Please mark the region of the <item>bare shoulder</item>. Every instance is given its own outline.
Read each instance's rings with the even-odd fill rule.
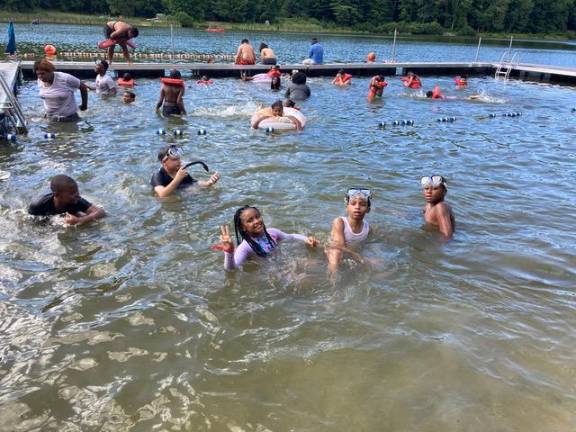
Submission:
[[[341,217],[337,217],[333,220],[332,225],[332,229],[335,230],[343,231],[344,229],[344,222],[342,218]]]

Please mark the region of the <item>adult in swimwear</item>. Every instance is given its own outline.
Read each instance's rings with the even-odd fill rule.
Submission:
[[[169,79],[162,79],[162,85],[159,99],[156,106],[156,110],[159,111],[162,107],[162,116],[177,115],[185,115],[186,113],[183,98],[185,91],[185,86],[179,71],[175,69],[170,71]]]
[[[340,86],[346,86],[351,84],[352,75],[351,74],[347,74],[343,69],[340,69],[336,75],[336,76],[332,82],[333,85]]]
[[[363,261],[354,250],[367,239],[370,228],[368,222],[364,220],[366,215],[370,212],[371,206],[371,190],[364,188],[350,188],[347,193],[345,198],[346,206],[346,216],[334,219],[331,232],[331,243],[326,249],[328,260],[328,270],[330,274],[335,274],[342,260],[343,256],[347,254],[356,260]]]
[[[383,95],[384,88],[389,84],[385,81],[385,77],[380,75],[376,75],[370,80],[369,86],[368,101],[373,101],[375,97],[381,98]]]
[[[198,181],[191,177],[188,173],[185,166],[183,168],[181,160],[182,152],[176,145],[170,145],[161,149],[158,154],[158,159],[162,165],[159,171],[152,176],[151,181],[155,193],[160,197],[165,197],[177,190],[183,189],[197,184],[199,187],[209,187],[215,184],[221,178],[218,172],[213,173],[207,181]]]
[[[259,48],[260,54],[261,63],[267,65],[276,65],[277,63],[277,59],[275,54],[273,50],[265,43],[261,43]]]
[[[444,201],[447,193],[447,183],[443,176],[437,175],[422,177],[421,184],[423,191],[423,195],[426,202],[423,212],[425,222],[437,228],[446,240],[452,239],[455,229],[455,218],[451,206]]]
[[[131,63],[130,55],[127,44],[130,39],[137,37],[140,34],[138,29],[122,21],[108,21],[104,28],[104,32],[106,39],[111,39],[117,43],[121,48],[125,58],[128,63]],[[108,47],[108,63],[112,64],[115,46],[115,45]]]
[[[65,214],[64,223],[72,225],[81,225],[88,222],[105,217],[106,213],[102,208],[95,206],[80,196],[78,186],[75,180],[66,175],[56,175],[51,180],[50,185],[51,193],[43,195],[32,202],[28,208],[28,213],[35,216],[48,216]]]
[[[257,112],[252,121],[251,126],[252,128],[257,129],[260,123],[264,120],[268,118],[281,117],[285,117],[290,119],[295,125],[298,130],[302,130],[303,126],[299,120],[295,117],[288,115],[284,115],[284,108],[282,100],[277,100],[269,107],[261,109]]]
[[[401,78],[404,86],[411,89],[419,89],[423,86],[420,79],[417,75],[412,72],[408,72],[406,77]]]
[[[243,39],[237,51],[235,60],[235,64],[242,65],[254,65],[256,62],[256,56],[253,48],[250,44],[248,39]]]
[[[51,121],[62,122],[72,122],[80,120],[77,112],[78,108],[75,97],[75,91],[79,89],[82,102],[79,108],[82,112],[87,109],[88,99],[88,87],[77,78],[69,74],[61,72],[56,72],[53,64],[45,58],[34,62],[34,70],[38,78],[38,84],[40,96],[43,101],[46,112],[47,119]]]
[[[232,270],[241,266],[248,259],[254,257],[266,258],[270,256],[274,250],[278,247],[279,243],[287,239],[301,241],[311,247],[317,247],[318,241],[315,237],[298,234],[288,234],[274,228],[267,229],[265,225],[260,212],[256,207],[250,206],[243,206],[236,211],[234,217],[234,225],[238,248],[235,248],[227,225],[222,225],[220,229],[220,244],[212,248],[224,251],[224,266],[226,270]]]

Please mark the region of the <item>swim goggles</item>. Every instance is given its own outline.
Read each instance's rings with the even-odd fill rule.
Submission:
[[[421,184],[424,189],[429,188],[436,188],[443,185],[447,190],[447,185],[446,181],[443,176],[439,175],[434,175],[432,176],[425,176],[421,178]]]
[[[366,188],[354,187],[355,188],[350,188],[347,192],[346,197],[349,199],[359,195],[367,200],[371,198],[371,190]]]
[[[169,158],[172,159],[180,159],[182,155],[182,150],[178,147],[174,145],[170,146],[166,152],[164,157],[162,158],[162,162],[167,161],[165,160]]]

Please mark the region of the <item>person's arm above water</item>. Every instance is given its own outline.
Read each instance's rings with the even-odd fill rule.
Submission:
[[[275,228],[269,228],[267,230],[269,234],[279,242],[287,239],[300,241],[305,243],[311,247],[315,247],[318,245],[318,241],[315,237],[311,236],[307,236],[300,234],[289,234]]]
[[[436,204],[436,220],[440,233],[448,240],[453,237],[454,229],[452,221],[452,217],[450,209],[448,205],[443,202]]]
[[[158,111],[162,107],[164,99],[165,99],[165,90],[163,85],[160,92],[160,94],[159,99],[156,105],[156,110]]]
[[[214,172],[207,181],[199,181],[198,183],[200,187],[210,187],[217,183],[220,178],[220,174],[218,172]]]
[[[68,213],[66,215],[64,219],[65,223],[72,225],[81,225],[89,222],[95,220],[103,218],[106,216],[106,212],[101,208],[93,205],[89,205],[91,206],[85,211],[86,214],[82,216],[78,216]]]
[[[326,251],[328,259],[328,269],[329,273],[333,274],[337,271],[343,256],[343,249],[345,246],[344,225],[344,221],[339,217],[333,221],[331,233],[331,240],[330,244],[327,248]]]
[[[230,235],[228,225],[222,225],[220,228],[220,244],[213,247],[216,250],[221,249],[224,253],[224,266],[225,270],[233,270],[239,267],[254,253],[246,241],[241,242],[237,249],[235,248]]]
[[[80,90],[81,98],[81,104],[79,107],[80,110],[83,111],[87,110],[88,104],[88,88],[85,83],[80,83],[79,90]]]
[[[172,180],[168,185],[164,186],[160,184],[156,180],[156,175],[152,180],[152,185],[153,183],[155,193],[161,198],[166,197],[173,193],[177,189],[179,185],[182,181],[188,174],[188,173],[184,168],[180,168],[177,172],[175,176]]]

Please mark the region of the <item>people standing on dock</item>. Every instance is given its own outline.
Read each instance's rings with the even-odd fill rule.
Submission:
[[[269,65],[276,65],[277,63],[277,58],[274,52],[265,42],[261,43],[259,48],[260,54],[260,59],[262,64]]]
[[[256,62],[256,57],[254,49],[250,44],[248,39],[243,39],[237,51],[235,60],[235,64],[242,65],[254,65]]]
[[[97,74],[96,79],[94,85],[90,85],[86,84],[91,90],[95,90],[97,95],[101,97],[107,97],[116,95],[117,91],[114,81],[107,73],[109,66],[107,60],[101,60],[96,63],[95,70]]]
[[[65,214],[64,223],[72,225],[81,225],[94,220],[103,218],[107,215],[103,209],[92,204],[80,196],[78,186],[75,180],[66,175],[56,175],[51,180],[50,185],[51,193],[43,195],[32,202],[28,208],[28,213],[35,216],[48,216]]]
[[[131,63],[130,54],[128,50],[129,41],[139,35],[139,31],[137,27],[134,27],[122,21],[108,21],[104,28],[104,34],[106,38],[115,42],[115,43],[107,47],[108,53],[108,60],[109,64],[112,64],[115,47],[116,44],[120,45],[125,58],[128,63]]]
[[[308,99],[311,95],[311,91],[309,87],[306,83],[307,76],[302,72],[297,72],[292,75],[292,80],[288,85],[285,94],[286,99],[298,100],[302,101]]]
[[[317,38],[313,38],[311,41],[311,45],[309,51],[308,58],[302,61],[303,64],[323,64],[323,56],[324,52],[323,47],[319,42]]]
[[[451,239],[455,230],[455,218],[450,205],[444,201],[447,191],[447,183],[443,176],[437,175],[422,177],[421,184],[424,198],[426,202],[423,212],[425,222],[437,228],[446,239]]]
[[[160,197],[165,197],[177,190],[183,189],[195,185],[202,187],[211,187],[221,178],[218,172],[213,173],[207,181],[198,181],[191,177],[186,170],[188,166],[197,163],[203,165],[207,171],[209,169],[203,162],[199,161],[182,166],[181,158],[182,154],[180,148],[174,145],[170,145],[161,149],[158,154],[158,159],[162,165],[159,171],[152,176],[151,183],[155,193]]]
[[[169,78],[161,78],[162,85],[159,99],[156,106],[157,111],[162,109],[162,116],[177,115],[182,115],[186,114],[183,98],[185,90],[185,84],[181,77],[180,71],[174,69],[170,71]]]
[[[87,109],[88,101],[88,87],[77,78],[69,74],[61,72],[56,72],[53,64],[45,58],[34,62],[34,70],[37,77],[40,96],[43,101],[46,112],[47,119],[51,121],[64,122],[72,122],[80,120],[77,112],[78,108],[75,97],[75,90],[80,91],[82,101],[79,108],[82,112]]]

